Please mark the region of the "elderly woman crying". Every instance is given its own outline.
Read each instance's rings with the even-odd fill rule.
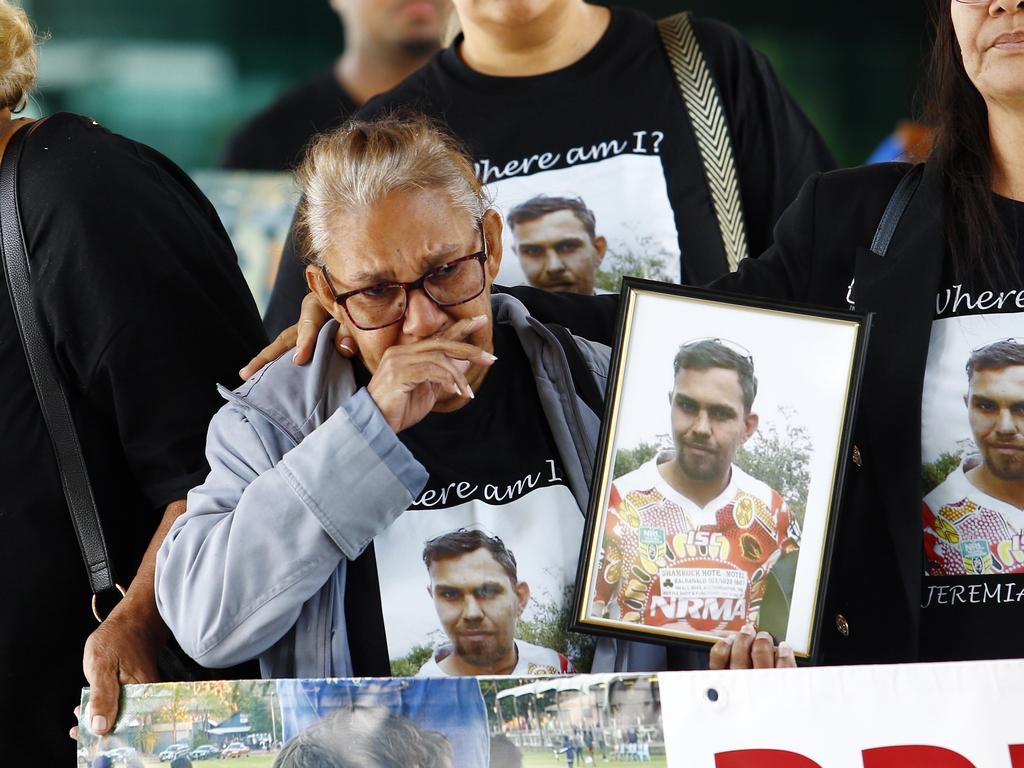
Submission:
[[[604,388],[609,349],[537,322],[516,299],[489,290],[502,258],[502,219],[487,204],[471,163],[453,140],[422,119],[390,119],[375,123],[353,123],[315,143],[300,173],[305,195],[300,215],[307,244],[306,280],[333,320],[323,327],[311,366],[293,366],[286,358],[273,362],[234,393],[212,422],[207,449],[212,474],[189,495],[187,512],[170,533],[158,561],[158,605],[180,643],[194,657],[214,666],[259,656],[265,677],[303,677],[408,674],[553,674],[591,667],[593,643],[548,623],[565,610],[576,570],[599,418],[577,393],[577,387]],[[603,647],[594,667],[655,669],[665,662],[654,647]],[[351,361],[334,352],[335,335],[355,342]]]

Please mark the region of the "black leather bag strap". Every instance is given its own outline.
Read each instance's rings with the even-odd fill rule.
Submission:
[[[33,126],[29,124],[17,130],[6,147],[0,167],[0,242],[2,246],[4,270],[16,322],[32,379],[54,450],[65,496],[88,575],[90,587],[94,595],[117,587],[92,489],[77,433],[52,349],[35,309],[28,256],[21,224],[17,193],[19,164],[24,141]]]
[[[870,249],[874,253],[880,257],[885,258],[892,239],[907,208],[918,188],[923,177],[924,165],[918,164],[913,167],[903,176],[892,194],[879,222]],[[846,298],[851,311],[855,309],[854,289],[855,279],[849,284]]]
[[[902,217],[921,182],[924,164],[917,164],[903,176],[893,193],[881,218],[871,245],[871,251],[884,258]]]
[[[600,418],[603,414],[604,398],[574,338],[569,330],[560,324],[550,323],[545,325],[554,335],[565,353],[576,395]]]

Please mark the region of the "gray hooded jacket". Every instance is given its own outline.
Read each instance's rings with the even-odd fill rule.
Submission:
[[[204,484],[188,493],[187,511],[175,522],[157,554],[156,605],[182,648],[199,663],[211,667],[228,666],[259,656],[263,677],[344,677],[354,675],[347,636],[360,628],[347,625],[344,605],[347,565],[410,506],[428,481],[427,473],[395,435],[365,389],[357,389],[351,364],[334,351],[333,340],[338,325],[332,321],[321,330],[312,363],[299,367],[282,358],[270,364],[234,392],[220,389],[228,403],[212,418],[206,453],[211,471]],[[493,295],[494,321],[512,326],[533,369],[543,414],[553,435],[569,486],[582,514],[586,510],[600,419],[577,398],[564,352],[550,330],[530,316],[524,306],[511,296]],[[664,650],[653,646],[604,640],[599,644],[593,671],[663,670]],[[609,350],[606,346],[575,338],[601,390],[607,383]]]

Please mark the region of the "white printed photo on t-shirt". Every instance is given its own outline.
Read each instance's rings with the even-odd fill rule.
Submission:
[[[447,509],[408,510],[374,542],[384,622],[393,675],[491,674],[504,662],[513,674],[559,674],[588,671],[593,639],[566,631],[584,521],[566,485],[545,485],[497,506],[475,500]]]
[[[933,322],[922,401],[922,477],[924,532],[927,558],[926,573],[935,576],[982,576],[1024,571],[1024,428],[1024,339],[1019,312],[948,317]]]
[[[659,155],[622,154],[598,161],[488,182],[487,189],[505,221],[502,264],[496,282],[502,285],[531,285],[548,290],[584,293],[618,292],[623,275],[680,283],[681,269],[678,236]]]

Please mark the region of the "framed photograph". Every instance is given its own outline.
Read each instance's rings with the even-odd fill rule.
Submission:
[[[710,644],[750,623],[790,643],[799,661],[814,659],[834,527],[845,469],[850,464],[850,435],[869,328],[868,315],[782,304],[631,278],[624,279],[618,338],[612,356],[604,419],[576,585],[574,630],[651,642]]]

